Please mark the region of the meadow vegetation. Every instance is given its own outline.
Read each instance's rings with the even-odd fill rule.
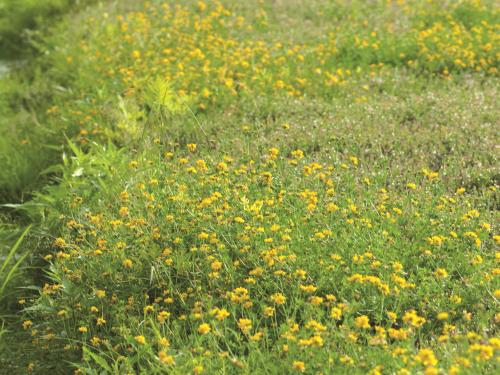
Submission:
[[[500,358],[499,311],[498,157],[500,29],[498,5],[493,1],[325,1],[135,1],[99,2],[85,8],[62,2],[71,12],[39,35],[32,45],[36,53],[0,81],[0,186],[2,250],[0,284],[10,263],[9,294],[3,296],[1,342],[5,343],[0,359],[9,373],[149,374],[254,373],[493,374]]]
[[[33,48],[36,48],[35,42],[37,38],[36,33],[45,28],[49,27],[54,18],[62,14],[70,9],[74,9],[91,2],[91,0],[1,0],[0,5],[0,58],[5,59],[10,59],[29,56]]]

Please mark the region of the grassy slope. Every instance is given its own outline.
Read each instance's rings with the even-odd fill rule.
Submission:
[[[161,82],[153,87],[159,50],[163,44],[153,7],[143,12],[154,24],[143,23],[142,12],[128,15],[131,39],[123,39],[123,21],[115,22],[115,16],[140,5],[121,4],[87,11],[69,33],[60,33],[46,40],[47,54],[33,64],[37,68],[26,84],[15,78],[5,100],[15,109],[3,104],[4,117],[2,131],[15,124],[16,132],[12,138],[3,137],[5,147],[1,157],[8,159],[0,180],[4,202],[22,199],[22,191],[34,190],[33,177],[56,160],[66,142],[63,132],[74,137],[80,148],[87,149],[93,140],[104,141],[110,137],[125,149],[121,153],[90,146],[90,153],[67,162],[61,184],[39,195],[35,202],[26,206],[28,213],[40,221],[38,255],[54,254],[53,238],[61,234],[69,244],[79,240],[62,225],[72,218],[87,226],[86,210],[116,220],[116,194],[152,179],[191,186],[197,181],[175,164],[165,171],[159,152],[172,151],[190,159],[185,149],[187,143],[197,143],[200,155],[210,165],[230,154],[235,166],[253,160],[266,160],[269,148],[276,147],[286,159],[295,148],[303,150],[307,160],[335,166],[336,201],[343,213],[339,218],[318,216],[311,224],[299,224],[292,246],[311,282],[319,284],[322,297],[330,292],[353,309],[346,314],[345,329],[356,331],[353,321],[357,315],[367,314],[373,324],[387,325],[386,319],[372,312],[393,308],[401,315],[412,306],[430,322],[401,345],[413,352],[420,341],[436,349],[443,367],[458,361],[450,352],[466,353],[469,345],[459,340],[437,349],[437,308],[450,311],[461,332],[483,330],[483,341],[495,331],[492,315],[497,303],[487,296],[495,288],[492,280],[482,280],[470,262],[478,254],[486,261],[479,269],[488,273],[493,267],[492,239],[485,231],[476,229],[483,222],[493,222],[499,199],[493,190],[498,183],[496,142],[498,79],[495,74],[478,72],[441,59],[437,65],[418,58],[413,34],[403,34],[413,27],[421,28],[421,11],[443,18],[438,9],[419,9],[421,2],[413,2],[413,13],[397,6],[332,6],[327,2],[282,2],[260,7],[252,2],[233,6],[236,13],[245,15],[254,32],[242,27],[217,29],[218,36],[240,40],[262,39],[265,43],[304,44],[305,63],[300,63],[278,49],[273,51],[273,62],[265,67],[271,79],[262,78],[254,87],[252,81],[233,75],[250,87],[249,92],[233,96],[227,76],[197,77],[200,68],[195,61],[184,76],[174,76],[173,90],[190,90],[188,102],[196,114],[187,111]],[[135,328],[141,318],[142,301],[130,315],[120,308],[104,312],[109,323],[122,331],[99,329],[89,314],[74,308],[74,299],[93,302],[95,289],[117,290],[120,299],[129,297],[113,281],[99,275],[112,271],[122,275],[121,257],[95,261],[90,256],[85,266],[71,260],[56,261],[53,283],[59,284],[64,267],[74,270],[85,268],[82,282],[65,280],[70,291],[42,297],[37,306],[51,306],[32,315],[37,329],[85,340],[91,338],[74,331],[83,324],[119,346],[117,352],[135,344],[132,337],[140,333],[152,339],[155,324],[138,332]],[[418,283],[417,292],[403,292],[404,309],[394,295],[383,299],[377,291],[327,285],[345,285],[348,274],[370,272],[368,266],[352,264],[350,259],[370,248],[384,268],[378,274],[385,281],[391,280],[390,266],[396,260],[404,264],[407,279]],[[225,346],[188,333],[198,327],[196,318],[185,323],[171,319],[178,334],[169,336],[181,373],[201,362],[209,369],[232,365],[211,357],[205,360],[191,348],[194,344],[217,353]],[[258,253],[266,247],[256,239],[254,255],[237,254],[221,259],[233,281],[202,285],[187,305],[174,305],[174,317],[190,312],[196,300],[225,307],[224,299],[215,297],[221,290],[242,285],[247,274],[230,266],[233,260],[259,265]],[[325,70],[361,68],[361,72],[344,79],[337,73],[342,85],[314,85],[324,81],[312,73],[318,58],[306,51],[328,32],[338,33],[339,56],[326,62]],[[467,238],[433,251],[437,253],[422,263],[415,261],[415,254],[400,249],[427,246],[424,238],[453,229],[458,231],[477,230],[484,242],[483,247],[470,253],[463,263],[452,253],[470,251]],[[329,278],[330,269],[318,274],[316,261],[330,256],[319,247],[310,255],[306,239],[324,224],[340,236],[322,245],[326,249],[336,248],[349,266]],[[341,365],[340,353],[348,354],[369,369],[385,360],[393,370],[401,366],[399,360],[389,360],[385,351],[374,349],[364,357],[341,336],[325,336],[326,346],[340,355],[334,358],[337,371],[351,371]],[[323,318],[330,306],[320,309],[307,305],[308,297],[296,294],[291,282],[287,305],[277,320],[279,329],[285,329],[287,316],[303,322],[309,318]],[[255,349],[244,337],[224,331],[224,340],[246,368],[260,367],[267,357],[285,353]],[[153,217],[164,217],[171,210],[179,216],[180,235],[187,243],[185,249],[197,242],[182,231],[190,226],[226,237],[236,246],[241,238],[230,228],[183,222],[183,209],[169,206],[166,213],[160,207]],[[322,190],[320,186],[280,160],[275,188],[298,192],[305,188]],[[381,35],[383,53],[350,50],[351,28],[366,36],[362,26],[365,21]],[[401,222],[381,221],[372,206],[380,203],[379,188],[389,190],[391,206],[403,208]],[[21,373],[29,361],[34,363],[41,374],[59,365],[26,346],[22,361],[8,365]],[[226,306],[233,320],[250,314],[255,325],[267,332],[266,345],[275,345],[277,327],[261,323],[259,312]],[[152,368],[156,349],[148,346],[123,363],[123,369]],[[268,295],[283,288],[280,278],[271,277],[251,292],[263,295],[255,300],[256,305],[267,303]],[[454,11],[463,24],[489,19],[491,11],[472,7]],[[129,276],[139,287],[133,293],[137,299],[152,288],[146,282],[149,269],[132,269]],[[176,261],[194,265],[200,278],[208,272],[207,259],[180,252]],[[180,56],[189,65],[191,48],[184,48],[174,26],[166,22],[173,32],[173,52],[165,56]],[[286,96],[277,81],[290,85],[302,73],[308,81],[301,95]],[[448,300],[458,289],[465,273],[465,282],[478,290],[463,297],[467,303],[452,306]],[[465,187],[467,194],[458,198],[458,207],[439,212],[437,200],[453,196],[458,187]],[[289,212],[278,209],[273,220],[272,211],[260,225],[267,226],[274,221],[287,228]],[[439,264],[454,276],[449,282],[436,286],[432,273]],[[295,348],[275,371],[287,371],[294,360],[305,360],[303,353]],[[270,193],[255,181],[247,180],[250,200]],[[460,224],[460,215],[475,207],[482,213],[478,222]],[[130,208],[137,217],[148,215],[137,191]],[[471,324],[457,316],[468,303],[478,311]],[[133,159],[151,159],[150,166],[131,173],[129,163]],[[306,364],[327,361],[325,350],[313,349]],[[439,171],[439,182],[425,183],[421,168]],[[114,244],[116,240],[113,227],[99,227],[99,236]],[[152,218],[146,233],[157,227],[165,234],[174,230],[167,224]],[[193,24],[184,25],[180,16],[182,35],[197,35],[203,45],[206,34],[193,32]],[[146,265],[153,265],[158,254],[130,253]],[[292,197],[289,204],[296,208],[295,223],[309,216]],[[233,191],[239,182],[216,180],[216,187]],[[362,215],[349,217],[350,198],[362,208]],[[423,211],[424,219],[413,227],[408,226],[416,209]],[[408,182],[417,182],[416,204],[408,197]],[[377,231],[363,230],[362,219],[369,218],[377,223]],[[86,256],[97,245],[90,243],[75,250]],[[169,285],[172,293],[186,293],[186,284]],[[173,61],[164,64],[170,78],[178,72]],[[167,197],[169,192],[152,184],[150,193]],[[224,63],[216,48],[209,57],[215,64]],[[386,246],[383,230],[391,234],[396,246]],[[387,24],[402,36],[396,41],[393,33],[383,34]],[[488,364],[475,363],[471,371],[487,371]],[[74,196],[85,196],[83,208],[74,205]],[[14,114],[21,97],[26,104],[21,114]],[[172,246],[168,237],[150,246]],[[361,220],[353,233],[349,227],[349,219]],[[435,307],[426,305],[425,293],[434,297]],[[66,321],[56,314],[64,309],[72,314]],[[200,94],[205,87],[214,93],[207,100]],[[351,156],[359,158],[361,167],[353,169]],[[80,350],[73,351],[66,359],[77,360]],[[207,191],[188,191],[198,199]],[[448,80],[442,74],[445,68],[455,76]],[[436,231],[429,223],[430,219],[440,222]],[[115,360],[117,353],[100,345]],[[384,62],[385,67],[373,67],[374,60]],[[258,173],[275,167],[262,164]],[[178,271],[180,279],[194,276]],[[132,234],[124,232],[125,239],[134,241]],[[297,305],[306,312],[304,316],[296,312]],[[205,295],[214,295],[215,301],[206,301]],[[95,367],[97,363],[90,360],[84,366]],[[227,64],[238,72],[233,60]],[[46,325],[36,321],[43,315]],[[419,65],[408,64],[416,57]],[[116,77],[120,67],[127,70]],[[50,350],[55,355],[58,342]],[[342,342],[335,347],[330,340]],[[415,54],[409,58],[399,54]]]

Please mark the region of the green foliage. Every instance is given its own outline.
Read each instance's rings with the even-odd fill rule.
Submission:
[[[59,15],[70,8],[79,6],[89,1],[83,0],[0,0],[0,58],[4,59],[9,58],[17,58],[28,55],[28,51],[30,48],[28,31],[32,31],[41,27],[45,27],[53,21],[54,16]]]
[[[141,139],[145,129],[156,131],[158,104],[165,100],[161,123],[177,123],[185,101],[198,117],[202,113],[211,117],[222,109],[255,101],[258,96],[302,98],[327,102],[352,95],[351,100],[365,101],[359,87],[375,87],[396,69],[426,76],[439,75],[445,78],[473,71],[492,76],[498,76],[498,25],[494,22],[499,11],[493,2],[438,2],[432,6],[416,0],[403,5],[389,4],[384,1],[352,3],[316,1],[301,5],[302,13],[293,4],[283,3],[254,5],[225,2],[229,10],[211,2],[203,11],[194,1],[175,7],[144,6],[140,3],[126,1],[110,5],[99,5],[81,15],[72,13],[65,23],[55,27],[52,35],[37,42],[37,47],[42,55],[7,81],[0,93],[0,113],[5,113],[0,122],[2,144],[0,160],[5,167],[0,177],[0,200],[9,202],[23,200],[30,192],[47,182],[44,170],[57,161],[65,142],[64,134],[85,144],[92,140],[112,139],[119,144]],[[301,23],[304,13],[315,20],[316,27],[292,27]],[[202,21],[202,28],[194,29],[193,19]],[[126,13],[126,18],[109,17]],[[35,2],[48,7],[51,2]],[[147,25],[143,24],[142,15],[146,15]],[[292,29],[293,35],[283,32]]]
[[[29,251],[25,251],[21,254],[19,254],[19,249],[24,239],[32,227],[28,226],[11,247],[5,252],[1,248],[0,257],[0,304],[2,307],[0,314],[3,314],[7,311],[3,308],[7,305],[7,298],[18,293],[14,288],[14,281],[25,259],[29,255]],[[5,343],[3,338],[8,333],[5,322],[2,315],[0,315],[1,324],[0,331],[0,349],[2,349]],[[1,232],[2,241],[6,241],[8,237],[5,233]]]
[[[17,252],[24,238],[28,233],[31,227],[28,227],[22,234],[11,248],[3,260],[0,269],[0,302],[7,297],[6,290],[9,285],[13,279],[16,272],[28,254],[26,251],[23,255],[15,257]]]
[[[51,283],[45,286],[40,297],[29,311],[56,332],[69,335],[70,342],[80,342],[84,348],[84,371],[111,366],[112,362],[117,371],[161,372],[172,365],[167,363],[172,355],[176,363],[174,370],[183,373],[202,364],[208,372],[220,368],[225,360],[216,354],[203,357],[205,349],[215,354],[229,350],[238,359],[244,371],[256,367],[256,355],[286,356],[288,359],[272,372],[281,373],[292,367],[292,361],[306,359],[313,366],[333,361],[329,371],[343,371],[342,355],[369,369],[380,363],[384,351],[372,352],[373,357],[360,354],[347,337],[351,332],[360,335],[360,340],[377,340],[371,327],[369,332],[360,331],[355,322],[360,315],[367,316],[372,325],[388,331],[401,326],[408,336],[403,340],[390,341],[392,350],[402,345],[414,354],[413,340],[434,348],[443,366],[451,365],[454,357],[445,354],[446,350],[466,355],[471,347],[463,340],[448,342],[443,349],[433,345],[435,332],[447,325],[435,317],[445,310],[458,330],[482,327],[485,332],[494,332],[494,300],[489,295],[494,281],[485,281],[480,270],[487,272],[494,263],[488,226],[477,218],[480,213],[471,209],[471,200],[460,191],[450,196],[435,172],[424,171],[409,181],[398,179],[396,184],[387,186],[385,172],[374,173],[355,157],[337,155],[319,164],[317,155],[311,157],[290,149],[271,149],[254,162],[187,146],[191,153],[181,149],[165,152],[165,145],[150,145],[147,151],[132,157],[110,147],[95,146],[86,155],[78,151],[65,168],[63,183],[49,189],[49,195],[68,197],[57,201],[55,215],[65,224],[46,259],[51,263]],[[297,346],[295,341],[283,336],[296,322],[302,329],[296,335],[306,343],[312,333],[306,328],[314,320],[325,326],[324,344]],[[275,305],[273,315],[266,317],[266,308],[273,307],[272,296],[280,293],[287,303]],[[241,332],[238,321],[248,317],[253,324],[250,332]],[[392,358],[383,364],[387,368],[396,371],[403,364]],[[197,332],[202,323],[209,323],[213,332],[206,336]],[[409,317],[415,308],[426,324],[412,322]],[[341,311],[342,328],[338,328],[338,320],[330,317],[332,309]],[[489,364],[477,362],[472,371],[488,372]],[[468,306],[475,306],[472,321],[461,314]],[[216,318],[218,310],[228,311],[228,318],[221,321]],[[460,280],[467,280],[468,290],[460,290]],[[44,201],[44,211],[52,210],[53,203]],[[252,335],[263,333],[262,341],[255,342]],[[395,313],[397,322],[387,318],[387,312]],[[167,367],[156,359],[164,355]],[[60,350],[58,345],[51,345],[52,351]],[[146,344],[136,341],[143,336]],[[96,347],[98,354],[88,352]],[[166,338],[169,346],[160,343]]]
[[[0,37],[13,44],[31,34],[18,31],[39,26],[45,31],[29,41],[38,52],[0,81],[0,198],[3,222],[35,224],[24,246],[29,250],[30,268],[13,279],[27,253],[15,256],[11,246],[6,247],[5,282],[0,279],[0,288],[9,292],[10,319],[0,335],[17,344],[0,353],[0,367],[23,373],[69,373],[72,367],[83,373],[208,373],[354,373],[439,372],[491,373],[498,355],[498,229],[495,225],[499,186],[497,143],[499,70],[498,5],[492,1],[245,1],[135,1],[101,2],[78,13],[72,12],[47,28],[53,16],[87,3],[75,1],[0,1],[11,16],[0,15]]]

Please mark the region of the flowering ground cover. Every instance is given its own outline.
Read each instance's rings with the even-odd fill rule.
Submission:
[[[72,13],[37,38],[33,60],[2,80],[0,137],[2,234],[8,244],[24,226],[32,225],[23,243],[26,268],[17,270],[5,297],[6,327],[0,342],[14,342],[0,356],[10,373],[147,374],[225,373],[390,374],[490,374],[498,367],[500,349],[498,195],[498,130],[499,9],[494,1],[223,1],[140,1],[99,2]]]

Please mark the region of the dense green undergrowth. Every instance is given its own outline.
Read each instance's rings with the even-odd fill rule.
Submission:
[[[36,0],[2,0],[0,3],[0,59],[18,59],[24,57],[28,57],[32,54],[34,45],[33,44],[34,40],[30,40],[33,36],[33,32],[37,31],[41,28],[46,28],[54,21],[54,17],[58,16],[69,10],[91,2],[87,0],[46,0],[42,1]]]
[[[36,42],[39,54],[3,80],[0,94],[0,199],[6,225],[4,254],[19,235],[23,224],[35,223],[22,249],[30,254],[8,300],[7,338],[19,342],[0,354],[10,373],[114,373],[346,373],[492,373],[498,361],[499,287],[497,217],[498,205],[498,126],[499,10],[494,1],[427,2],[419,1],[293,1],[270,2],[196,1],[102,2],[69,16]]]

